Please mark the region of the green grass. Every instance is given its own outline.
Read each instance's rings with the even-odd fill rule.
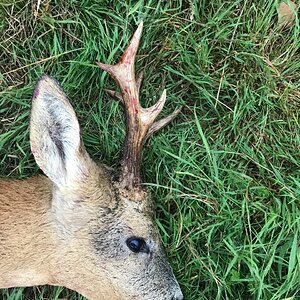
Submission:
[[[141,94],[142,105],[149,106],[165,87],[169,97],[162,115],[166,115],[180,105],[185,106],[176,121],[157,134],[144,146],[143,161],[145,180],[158,204],[157,221],[171,263],[187,300],[210,299],[300,299],[300,129],[299,125],[300,105],[300,83],[299,20],[290,28],[278,28],[276,7],[280,1],[212,1],[196,0],[153,1],[98,1],[94,0],[72,1],[42,1],[38,16],[34,17],[35,1],[0,1],[0,154],[1,176],[24,178],[37,173],[38,169],[29,150],[28,120],[32,90],[37,79],[43,73],[51,74],[59,80],[70,97],[81,124],[85,145],[93,157],[112,166],[117,167],[124,135],[123,117],[121,108],[104,93],[104,88],[114,86],[113,81],[94,64],[99,60],[109,63],[116,62],[139,21],[144,20],[144,32],[137,61],[137,68],[145,73]],[[76,297],[75,293],[60,289],[39,287],[25,290],[16,289],[0,291],[3,299],[43,299],[44,292],[48,298]]]

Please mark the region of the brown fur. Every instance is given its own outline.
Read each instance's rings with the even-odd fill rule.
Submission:
[[[181,291],[165,256],[155,224],[149,195],[143,190],[125,191],[118,182],[113,181],[107,167],[99,166],[93,162],[85,150],[80,138],[79,126],[74,112],[66,96],[56,81],[44,75],[36,86],[32,108],[30,135],[31,145],[36,161],[47,176],[38,176],[23,180],[0,180],[0,288],[48,284],[64,286],[77,291],[91,300],[113,300],[118,299],[161,300],[182,299]],[[133,237],[143,238],[149,250],[147,253],[136,253],[129,249],[126,241]]]
[[[112,198],[117,194],[112,185],[111,195],[105,198],[101,196],[102,192],[97,185],[88,190],[83,187],[76,190],[75,195],[68,191],[70,197],[77,203],[78,207],[66,206],[65,212],[57,210],[51,201],[52,189],[56,189],[45,176],[38,176],[25,180],[0,180],[0,210],[1,214],[0,223],[0,235],[1,239],[0,248],[0,287],[5,288],[19,286],[40,285],[44,284],[61,285],[77,291],[90,299],[131,299],[132,294],[127,295],[119,280],[130,275],[131,270],[137,275],[144,267],[143,261],[136,262],[134,256],[119,255],[118,251],[114,251],[107,246],[101,244],[101,237],[110,241],[120,240],[120,233],[125,231],[127,235],[150,237],[156,241],[158,250],[157,258],[165,260],[163,252],[160,248],[159,237],[150,217],[140,204],[123,199]],[[156,284],[162,284],[166,275],[174,279],[170,268],[160,265],[160,271],[151,278]],[[120,277],[117,283],[111,281],[111,277]],[[111,220],[110,216],[116,216],[118,220]],[[142,296],[135,295],[136,299],[142,299]],[[147,283],[151,286],[151,282],[145,277]],[[124,275],[118,272],[123,269]],[[130,267],[127,271],[128,263]]]

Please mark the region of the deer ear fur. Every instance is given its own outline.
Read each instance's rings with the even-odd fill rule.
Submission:
[[[64,92],[56,80],[48,76],[44,75],[40,79],[35,87],[32,100],[32,106],[30,122],[30,139],[31,149],[37,163],[43,171],[58,187],[69,186],[77,182],[84,171],[84,161],[81,160],[88,155],[82,155],[85,151],[80,138],[80,128],[74,111]]]

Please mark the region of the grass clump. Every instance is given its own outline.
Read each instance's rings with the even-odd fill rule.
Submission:
[[[299,21],[297,17],[292,27],[284,28],[277,25],[277,13],[278,1],[151,1],[101,1],[91,0],[77,1],[69,0],[42,3],[36,15],[36,1],[1,1],[0,8],[1,51],[0,56],[0,152],[1,176],[22,178],[35,174],[38,169],[29,150],[28,121],[31,94],[35,82],[42,73],[51,74],[59,80],[70,97],[82,127],[83,139],[88,150],[95,158],[113,166],[117,166],[124,134],[124,125],[119,123],[123,117],[118,105],[110,100],[102,90],[114,84],[107,75],[97,68],[95,61],[114,62],[120,55],[138,22],[144,19],[145,27],[137,61],[137,68],[145,73],[141,98],[145,106],[151,104],[162,88],[167,88],[168,100],[163,114],[167,114],[180,105],[185,106],[177,120],[149,141],[144,150],[144,168],[145,180],[158,204],[158,224],[170,260],[187,300],[210,299],[296,299],[300,296],[300,254],[299,249],[300,227],[300,167],[299,92],[300,88]],[[2,298],[11,300],[26,299],[43,299],[44,295],[54,300],[65,296],[71,299],[81,299],[77,294],[62,289],[41,287],[32,289],[16,289],[0,291]]]

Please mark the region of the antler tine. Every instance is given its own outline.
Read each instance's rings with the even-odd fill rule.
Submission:
[[[133,191],[132,195],[139,195],[135,191],[141,190],[140,164],[141,150],[143,144],[146,138],[154,132],[165,125],[173,119],[178,112],[176,112],[162,120],[155,123],[153,122],[162,109],[166,99],[166,91],[164,90],[160,98],[155,105],[149,108],[142,108],[139,102],[139,91],[142,79],[142,72],[135,81],[134,62],[142,32],[143,25],[142,21],[139,25],[118,64],[114,65],[105,64],[98,62],[98,66],[110,74],[120,86],[121,93],[115,92],[109,89],[107,92],[117,98],[123,103],[126,117],[126,129],[127,129],[121,165],[121,172],[119,182],[121,188],[129,191]]]
[[[136,84],[138,92],[140,91],[141,84],[143,79],[143,72],[141,72],[143,71],[139,72],[137,77]]]
[[[111,96],[115,98],[121,102],[122,104],[123,102],[123,98],[121,93],[113,90],[107,89],[104,90]]]
[[[121,84],[120,80],[125,79],[126,75],[128,75],[129,74],[124,74],[125,69],[127,69],[127,71],[131,71],[130,74],[133,78],[132,78],[135,82],[134,77],[135,77],[134,70],[134,63],[140,40],[143,27],[143,22],[141,22],[135,32],[130,42],[130,43],[124,52],[121,58],[119,64],[115,65],[104,64],[100,62],[97,62],[97,65],[102,69],[108,72],[119,84],[120,85]]]
[[[147,133],[145,140],[146,140],[153,134],[157,131],[164,127],[174,119],[178,115],[182,108],[182,106],[181,106],[172,113],[166,117],[157,121],[152,124]]]

